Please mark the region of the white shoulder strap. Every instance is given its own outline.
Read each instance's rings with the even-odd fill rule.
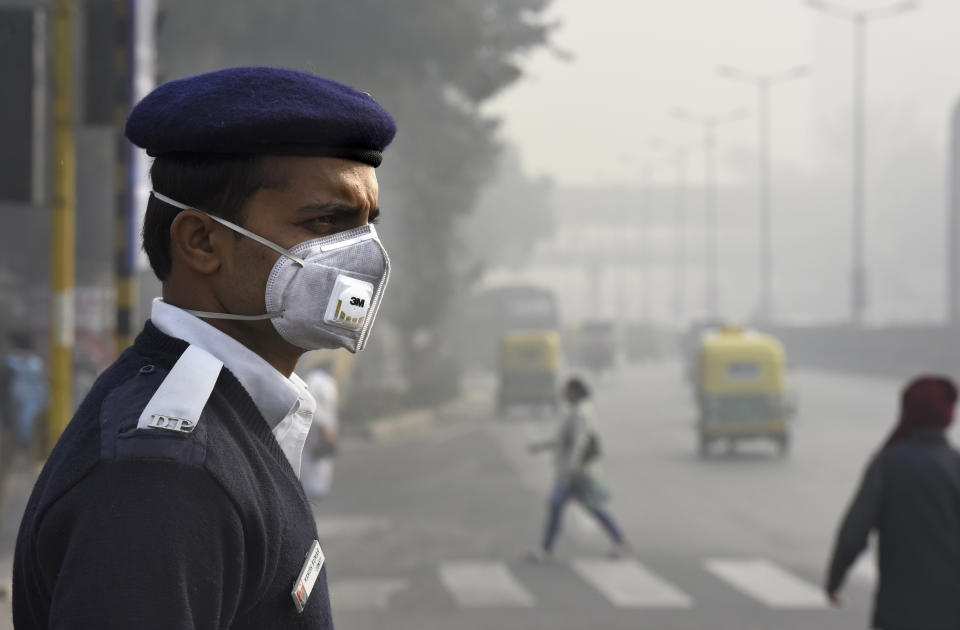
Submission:
[[[223,365],[219,359],[194,345],[190,345],[184,352],[164,379],[144,409],[138,421],[138,428],[162,429],[184,433],[191,433],[196,426],[203,410],[213,390]]]

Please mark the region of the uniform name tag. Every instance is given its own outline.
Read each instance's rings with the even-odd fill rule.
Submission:
[[[191,433],[197,424],[189,419],[180,418],[158,414],[153,414],[147,427],[161,429],[183,433]]]
[[[306,558],[295,584],[291,593],[296,606],[299,613],[302,613],[319,574],[324,563],[325,557],[318,541],[314,540],[310,549],[306,555]]]

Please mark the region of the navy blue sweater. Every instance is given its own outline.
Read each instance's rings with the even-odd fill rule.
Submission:
[[[302,613],[298,613],[290,593],[317,532],[312,514],[300,484],[263,417],[236,378],[224,368],[192,434],[136,428],[142,410],[188,344],[167,336],[149,323],[133,344],[97,381],[51,453],[31,495],[19,531],[14,564],[13,615],[17,630],[90,628],[105,629],[332,629],[325,567]]]

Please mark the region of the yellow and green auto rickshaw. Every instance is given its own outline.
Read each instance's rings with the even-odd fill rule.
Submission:
[[[510,406],[520,404],[533,406],[537,409],[544,405],[556,408],[558,404],[557,381],[562,366],[561,344],[559,333],[551,330],[526,330],[507,332],[501,340],[499,356],[499,384],[497,404],[498,413],[502,416],[508,412]]]
[[[725,326],[703,335],[700,342],[697,378],[699,410],[699,451],[701,456],[706,456],[713,441],[726,441],[733,449],[738,441],[753,438],[771,439],[776,443],[781,454],[786,454],[791,443],[788,422],[793,412],[793,403],[786,389],[785,378],[785,354],[782,344],[772,336],[732,326]]]

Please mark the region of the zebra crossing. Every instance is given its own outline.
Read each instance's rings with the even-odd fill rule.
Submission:
[[[549,592],[552,572],[570,572],[582,586],[581,592],[591,592],[607,605],[617,609],[684,610],[698,608],[696,593],[703,590],[703,583],[684,586],[656,572],[637,559],[575,558],[567,562],[552,562],[533,571],[525,561],[452,561],[440,563],[434,570],[436,582],[444,592],[443,599],[462,609],[491,609],[514,610],[535,609],[539,604],[537,593]],[[828,607],[820,585],[770,560],[759,558],[713,558],[699,560],[697,580],[714,580],[724,584],[730,598],[739,598],[739,603],[757,605],[769,610],[796,611],[824,609]],[[331,603],[336,611],[367,610],[388,610],[394,601],[413,586],[414,578],[368,579],[339,579],[330,576]]]
[[[759,559],[734,561],[723,559],[713,559],[706,562],[706,567],[709,572],[726,581],[743,593],[772,608],[793,608],[797,609],[822,608],[826,606],[825,599],[822,589],[806,582],[767,560]]]
[[[463,607],[533,607],[534,597],[511,572],[505,563],[497,562],[453,562],[444,564],[439,567],[441,581],[445,587]]]
[[[573,562],[573,568],[583,579],[597,590],[616,607],[626,608],[641,607],[686,608],[692,606],[690,597],[670,583],[659,577],[637,562],[633,561],[611,561],[599,559],[578,559]]]

